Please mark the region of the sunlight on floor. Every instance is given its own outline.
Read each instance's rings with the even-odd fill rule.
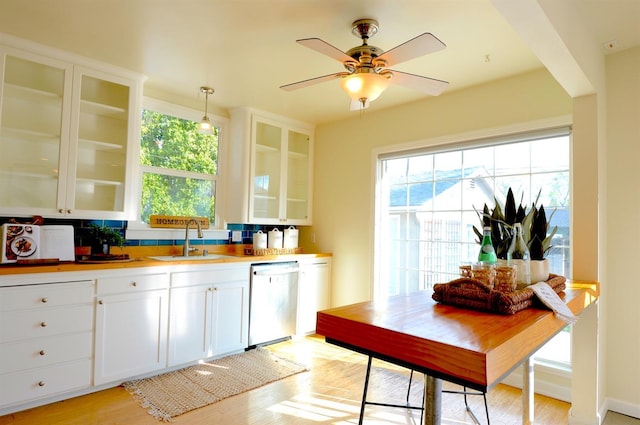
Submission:
[[[316,393],[312,394],[299,394],[288,400],[283,401],[268,408],[269,411],[319,423],[326,423],[334,425],[352,425],[358,422],[360,407],[359,401],[338,398]],[[387,408],[376,406],[367,406],[365,418],[367,425],[395,424],[400,425],[417,425],[421,424],[419,411],[401,408]],[[461,425],[474,424],[470,417],[463,419],[447,417],[443,419],[443,425]]]
[[[359,414],[359,406],[348,400],[343,400],[326,396],[319,394],[311,395],[297,395],[291,400],[284,401],[273,406],[268,410],[319,422],[324,422]]]

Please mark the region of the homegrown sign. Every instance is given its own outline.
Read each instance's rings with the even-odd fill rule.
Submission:
[[[200,224],[202,229],[209,229],[209,219],[205,217],[172,216],[158,215],[150,215],[150,226],[153,228],[177,228],[184,229],[186,225],[189,220],[197,220]]]

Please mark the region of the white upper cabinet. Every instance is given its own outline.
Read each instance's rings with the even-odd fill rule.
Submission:
[[[243,108],[232,111],[231,115],[232,137],[229,162],[231,167],[227,221],[260,224],[282,224],[307,225],[311,224],[313,144],[313,127],[303,124]]]
[[[3,201],[0,210],[1,215],[39,215],[51,217],[126,219],[131,187],[132,157],[137,151],[139,136],[139,108],[142,86],[141,79],[99,71],[70,62],[7,47],[0,46],[0,197]]]

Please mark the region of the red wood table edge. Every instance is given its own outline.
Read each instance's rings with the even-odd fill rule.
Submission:
[[[507,316],[442,305],[431,301],[431,291],[423,291],[403,296],[393,297],[377,302],[363,302],[321,311],[317,313],[316,333],[325,337],[326,342],[424,373],[430,376],[463,385],[481,391],[487,391],[498,383],[549,340],[566,327],[566,323],[556,318],[551,311],[532,308]],[[576,317],[599,298],[599,283],[593,282],[567,281],[567,289],[562,297]],[[432,321],[438,329],[425,331],[424,323]],[[456,341],[456,333],[463,335]],[[476,332],[478,326],[482,332]]]

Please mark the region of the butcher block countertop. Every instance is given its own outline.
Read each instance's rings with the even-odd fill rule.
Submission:
[[[317,319],[317,333],[326,337],[328,341],[377,358],[386,359],[443,379],[461,384],[485,392],[500,381],[520,363],[565,327],[567,323],[556,317],[549,309],[529,308],[512,315],[502,315],[436,303],[432,298],[430,291],[421,291],[402,296],[397,296],[334,308],[318,312]],[[567,288],[561,297],[576,317],[599,298],[599,283],[568,281]]]
[[[204,257],[200,260],[179,260],[165,261],[148,258],[154,256],[161,256],[182,255],[182,246],[152,247],[126,247],[122,249],[112,248],[111,254],[129,254],[129,260],[123,260],[96,262],[63,262],[51,264],[27,265],[4,264],[0,265],[0,276],[8,275],[65,272],[100,270],[109,270],[157,266],[209,264],[247,262],[254,263],[259,262],[296,260],[323,257],[328,257],[332,255],[326,253],[279,255],[245,255],[244,251],[245,245],[213,245],[209,246],[197,245],[198,251],[195,255],[202,255],[202,251],[206,249],[210,255],[216,254],[230,256],[230,257],[208,259]]]

